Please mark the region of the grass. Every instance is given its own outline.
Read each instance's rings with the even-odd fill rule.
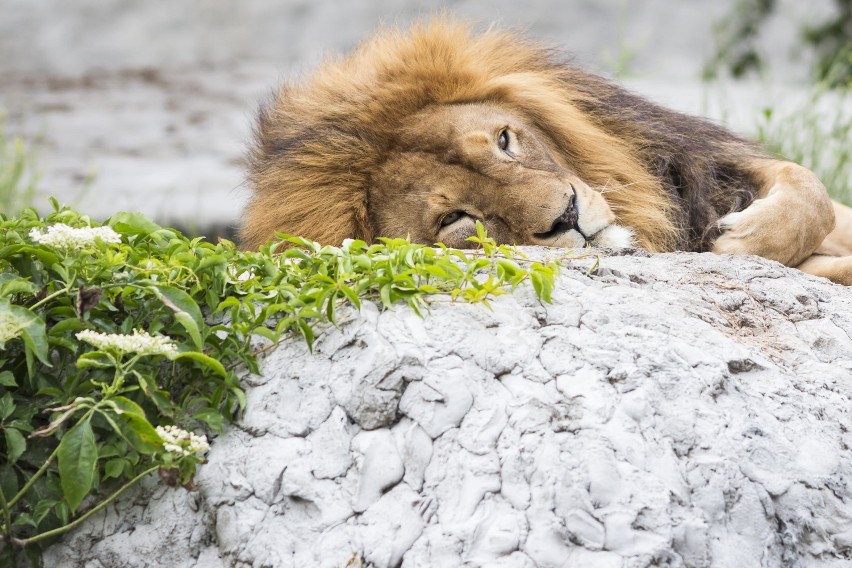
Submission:
[[[779,156],[803,165],[817,174],[833,198],[852,207],[852,90],[841,89],[829,91],[819,88],[815,88],[804,102],[789,111],[778,111],[772,106],[765,107],[755,122],[755,137],[766,147]]]
[[[0,109],[0,211],[9,214],[13,214],[33,205],[36,192],[37,175],[34,166],[34,148],[19,136],[11,136],[7,134],[6,126],[8,118],[6,112]]]

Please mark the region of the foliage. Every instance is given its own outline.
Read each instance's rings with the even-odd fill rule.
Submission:
[[[852,0],[834,0],[838,10],[835,17],[819,25],[808,27],[803,30],[803,38],[805,42],[813,47],[817,54],[815,74],[816,79],[830,87],[841,87],[852,88]]]
[[[6,113],[0,109],[0,210],[11,213],[19,211],[31,204],[35,194],[35,185],[37,177],[33,171],[32,148],[20,136],[9,137],[6,132]]]
[[[766,63],[758,45],[758,37],[762,28],[778,6],[777,0],[738,0],[729,14],[715,25],[716,51],[704,70],[705,79],[714,79],[722,69],[726,69],[736,78],[742,77],[752,72],[762,71]],[[802,41],[815,52],[814,81],[831,88],[852,88],[852,0],[834,0],[835,12],[831,18],[817,25],[804,27],[801,31]]]
[[[245,407],[246,399],[237,374],[243,370],[258,372],[257,355],[286,337],[301,336],[312,346],[317,322],[336,322],[342,305],[358,307],[366,297],[388,308],[402,301],[421,314],[434,299],[484,302],[529,280],[540,298],[549,302],[557,264],[529,262],[511,247],[497,246],[480,227],[468,254],[442,247],[417,246],[404,239],[384,239],[379,245],[350,240],[341,247],[323,246],[301,238],[287,237],[256,252],[241,252],[229,241],[214,243],[186,237],[134,213],[118,213],[103,226],[52,201],[54,210],[44,220],[31,208],[17,217],[0,216],[0,430],[0,566],[23,561],[24,556],[38,566],[41,548],[101,509],[134,483],[157,470],[165,483],[189,487],[206,449],[206,439],[182,429],[217,433]]]
[[[777,0],[738,0],[729,14],[713,26],[716,43],[716,50],[711,61],[705,65],[704,73],[705,79],[714,79],[722,68],[727,68],[734,77],[740,78],[751,72],[761,70],[765,64],[757,46],[757,38],[762,24],[775,8]]]
[[[842,100],[843,92],[826,92],[821,89],[815,89],[805,102],[794,108],[792,112],[783,112],[770,107],[765,107],[756,124],[757,139],[777,155],[803,165],[816,173],[833,198],[848,205],[852,205],[852,147],[849,142],[852,138],[852,103]]]
[[[618,26],[615,38],[617,44],[614,50],[605,47],[602,55],[605,66],[614,77],[621,78],[627,78],[635,75],[634,65],[638,54],[636,47],[626,40],[626,29],[629,15],[629,0],[622,0],[619,5]]]

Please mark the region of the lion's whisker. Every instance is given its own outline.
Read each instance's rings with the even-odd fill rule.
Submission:
[[[608,181],[604,186],[597,189],[598,192],[602,194],[611,193],[621,191],[630,187],[637,184],[639,182],[634,182],[622,184],[611,184]]]

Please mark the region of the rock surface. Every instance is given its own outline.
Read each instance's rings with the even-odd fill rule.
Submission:
[[[606,256],[598,273],[587,275],[592,259],[569,262],[556,284],[551,305],[541,304],[527,287],[493,301],[493,311],[474,305],[437,303],[423,320],[404,307],[381,312],[372,303],[319,334],[313,355],[298,341],[283,344],[264,361],[262,376],[247,376],[248,406],[244,419],[215,441],[194,493],[149,485],[106,511],[47,552],[46,565],[90,568],[151,566],[192,567],[376,566],[637,567],[849,566],[852,561],[852,290],[759,259],[683,254]]]

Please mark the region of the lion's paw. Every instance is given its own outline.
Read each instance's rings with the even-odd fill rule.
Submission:
[[[717,225],[723,232],[714,243],[712,251],[718,254],[756,255],[780,262],[786,265],[792,265],[809,255],[811,251],[799,251],[801,245],[796,242],[795,235],[787,235],[778,226],[784,221],[767,214],[765,202],[758,200],[746,209],[742,211],[731,213],[718,220]]]

